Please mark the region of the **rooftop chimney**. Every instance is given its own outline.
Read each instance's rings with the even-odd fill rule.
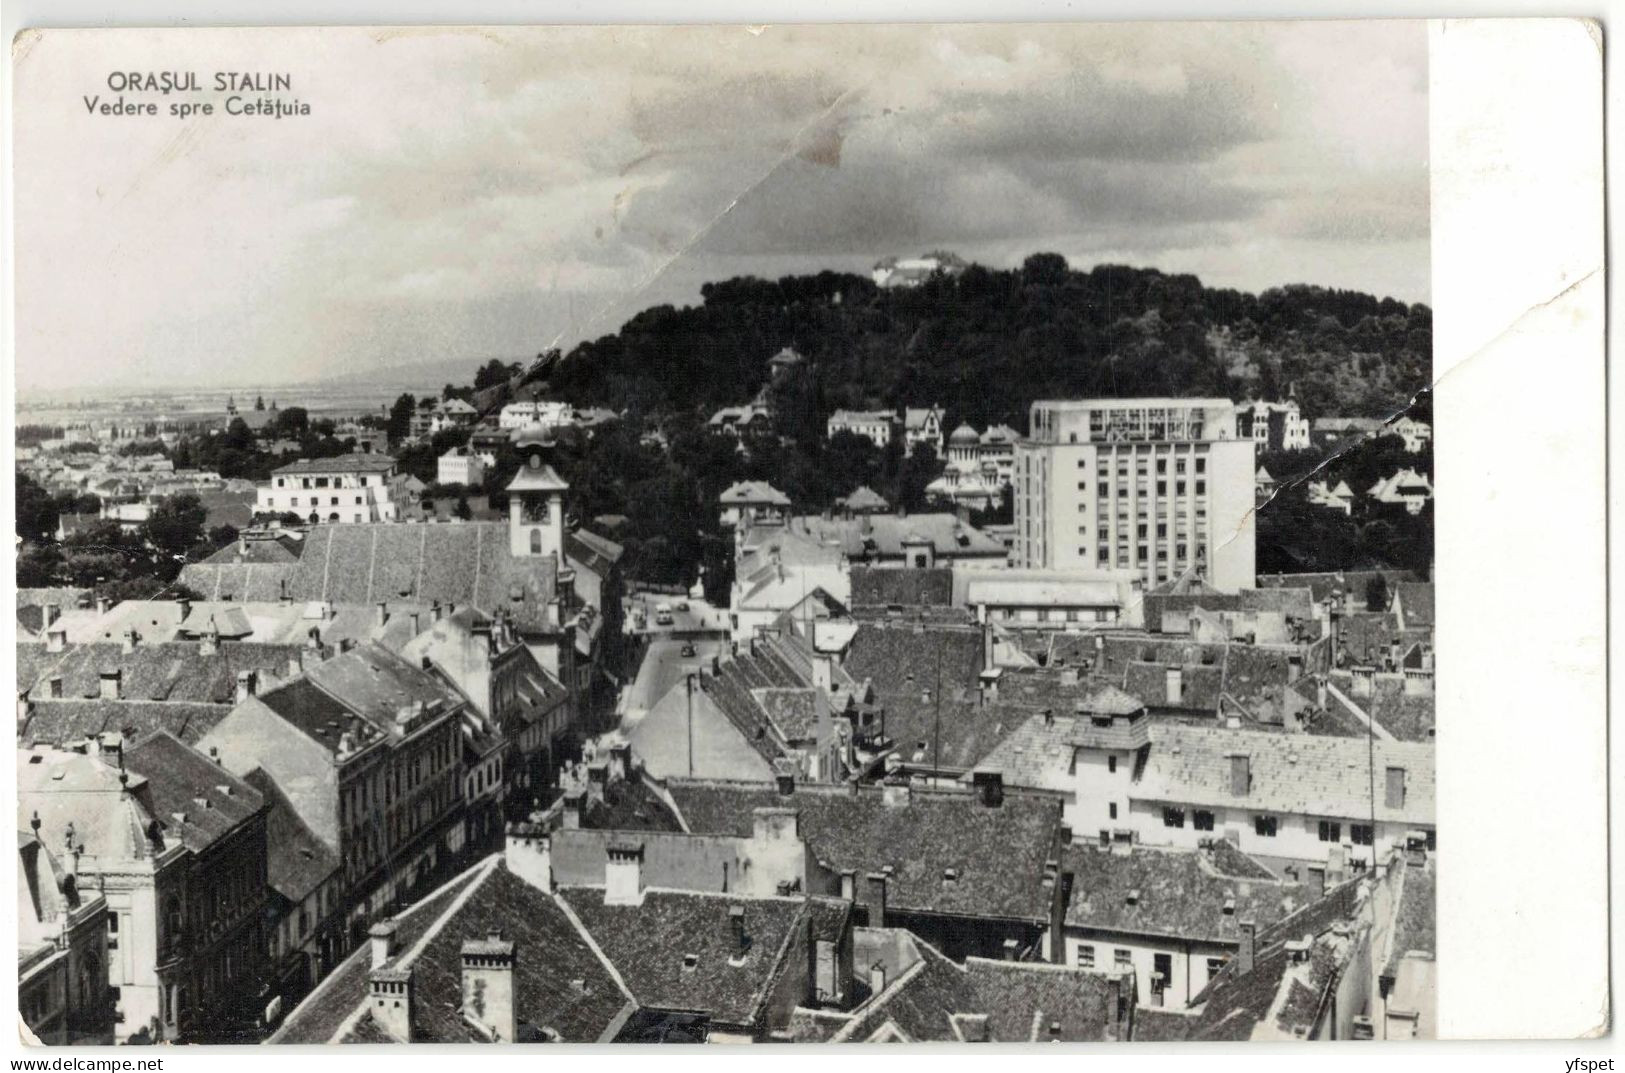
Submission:
[[[866,907],[868,911],[868,919],[867,923],[870,928],[882,928],[886,926],[887,903],[887,876],[879,872],[868,873],[866,880]]]
[[[60,606],[55,602],[44,604],[42,610],[42,619],[43,625],[47,630],[57,621],[60,611]]]
[[[48,679],[47,695],[48,699],[61,699],[63,696],[63,678],[59,675],[54,675]]]
[[[887,982],[886,968],[883,962],[877,961],[870,966],[869,973],[869,985],[871,996],[880,994],[885,989]]]
[[[505,862],[509,872],[537,889],[550,893],[553,889],[550,839],[540,828],[525,824],[510,824],[507,829],[505,848]]]
[[[1004,940],[1001,947],[1002,960],[1010,962],[1014,962],[1018,959],[1019,949],[1019,941],[1012,937]]]
[[[182,596],[177,599],[179,619],[182,623],[189,617],[192,607],[190,598],[186,596]]]
[[[1165,676],[1165,689],[1167,704],[1178,704],[1182,702],[1183,694],[1183,684],[1182,669],[1178,667],[1171,667],[1166,669]]]
[[[642,866],[644,851],[642,843],[619,843],[610,845],[606,848],[607,858],[605,873],[605,905],[640,905],[643,899],[643,883]]]
[[[134,652],[136,645],[136,631],[132,628],[127,628],[121,632],[121,649],[123,653],[129,654]]]
[[[100,698],[104,700],[117,700],[122,698],[122,671],[118,669],[102,671],[100,675]]]
[[[1001,771],[987,768],[980,768],[973,771],[972,776],[973,784],[983,805],[989,807],[998,807],[1002,805],[1004,791]]]
[[[561,821],[561,827],[567,830],[580,828],[585,805],[586,794],[584,790],[577,789],[565,793],[562,800]]]
[[[46,636],[47,641],[46,650],[50,653],[60,653],[64,651],[66,646],[66,630],[58,623],[48,630]]]
[[[1386,768],[1385,793],[1384,805],[1387,809],[1400,809],[1404,807],[1406,790],[1405,779],[1405,771],[1403,767],[1390,766]]]
[[[421,613],[415,610],[409,613],[410,633],[415,637],[421,633]]]
[[[109,597],[99,595],[96,599],[96,609],[98,616],[105,616],[111,608],[112,603]]]
[[[487,1030],[496,1042],[513,1042],[516,1037],[515,971],[516,948],[514,943],[503,939],[499,930],[482,940],[468,940],[462,944],[462,1011],[465,1018]]]
[[[387,602],[383,601],[379,601],[376,606],[376,626],[382,627],[386,625],[389,618],[389,614]]]
[[[1249,756],[1245,754],[1233,754],[1229,757],[1230,765],[1230,773],[1231,793],[1236,796],[1246,796],[1250,790],[1251,781]]]
[[[780,797],[789,797],[793,795],[795,787],[795,778],[792,772],[781,771],[775,774],[776,789]]]
[[[369,974],[369,1010],[376,1025],[397,1042],[410,1043],[412,1039],[413,1001],[413,975],[411,969],[372,969]]]
[[[290,606],[293,601],[288,589],[288,583],[286,577],[279,580],[279,604],[283,606]]]
[[[375,969],[383,967],[396,953],[397,924],[391,920],[374,923],[369,930],[370,954],[370,968]]]
[[[439,600],[434,600],[431,605],[430,613],[432,622],[437,622],[441,621],[442,615],[442,608]]]
[[[236,703],[241,703],[257,694],[257,673],[252,670],[243,670],[236,673]]]
[[[748,951],[750,943],[745,926],[745,909],[744,905],[736,903],[729,906],[730,928],[734,945],[734,953],[731,960],[743,960]]]
[[[1251,972],[1254,965],[1257,924],[1255,920],[1250,919],[1239,921],[1240,940],[1238,955],[1239,962],[1238,973],[1244,975]]]

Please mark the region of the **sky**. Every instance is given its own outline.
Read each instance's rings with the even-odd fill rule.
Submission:
[[[706,280],[832,270],[865,272],[880,258],[944,249],[994,267],[1013,267],[1034,251],[1062,252],[1076,269],[1116,262],[1198,274],[1205,283],[1254,291],[1299,281],[1427,302],[1429,253],[1426,29],[1423,22],[447,29],[49,31],[20,40],[15,53],[17,384],[25,392],[113,385],[198,386],[287,382],[439,361],[518,357],[610,333],[643,307],[695,303]],[[309,105],[308,116],[226,116],[215,72],[286,73],[292,86],[274,96]],[[204,93],[123,92],[125,102],[157,103],[160,116],[90,115],[85,104],[117,100],[115,72],[194,72]],[[170,104],[212,102],[214,115],[171,116]]]

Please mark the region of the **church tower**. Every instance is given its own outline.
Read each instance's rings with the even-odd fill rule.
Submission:
[[[507,487],[510,530],[510,552],[515,558],[553,556],[563,565],[564,515],[564,494],[569,486],[545,460],[544,455],[551,444],[540,432],[527,430],[516,437],[515,445],[525,462]]]

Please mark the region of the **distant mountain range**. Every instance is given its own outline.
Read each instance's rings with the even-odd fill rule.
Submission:
[[[341,385],[353,384],[396,385],[406,388],[440,387],[447,383],[457,386],[465,386],[472,383],[475,370],[489,361],[490,357],[475,358],[447,358],[405,363],[384,367],[349,370],[319,379],[313,383]],[[535,355],[500,356],[503,362],[529,362]]]

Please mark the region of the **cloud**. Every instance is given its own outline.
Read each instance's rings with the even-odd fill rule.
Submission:
[[[697,301],[700,283],[736,274],[865,269],[879,257],[943,247],[1001,266],[1050,248],[1082,264],[1118,259],[1200,274],[1211,283],[1255,288],[1302,280],[1427,299],[1426,36],[1421,23],[1302,23],[857,26],[603,28],[371,31],[355,29],[160,32],[44,37],[16,72],[18,381],[43,386],[168,377],[215,383],[535,350],[608,331],[648,303]],[[133,54],[166,68],[288,70],[313,115],[295,121],[113,124],[84,119],[77,97]]]

